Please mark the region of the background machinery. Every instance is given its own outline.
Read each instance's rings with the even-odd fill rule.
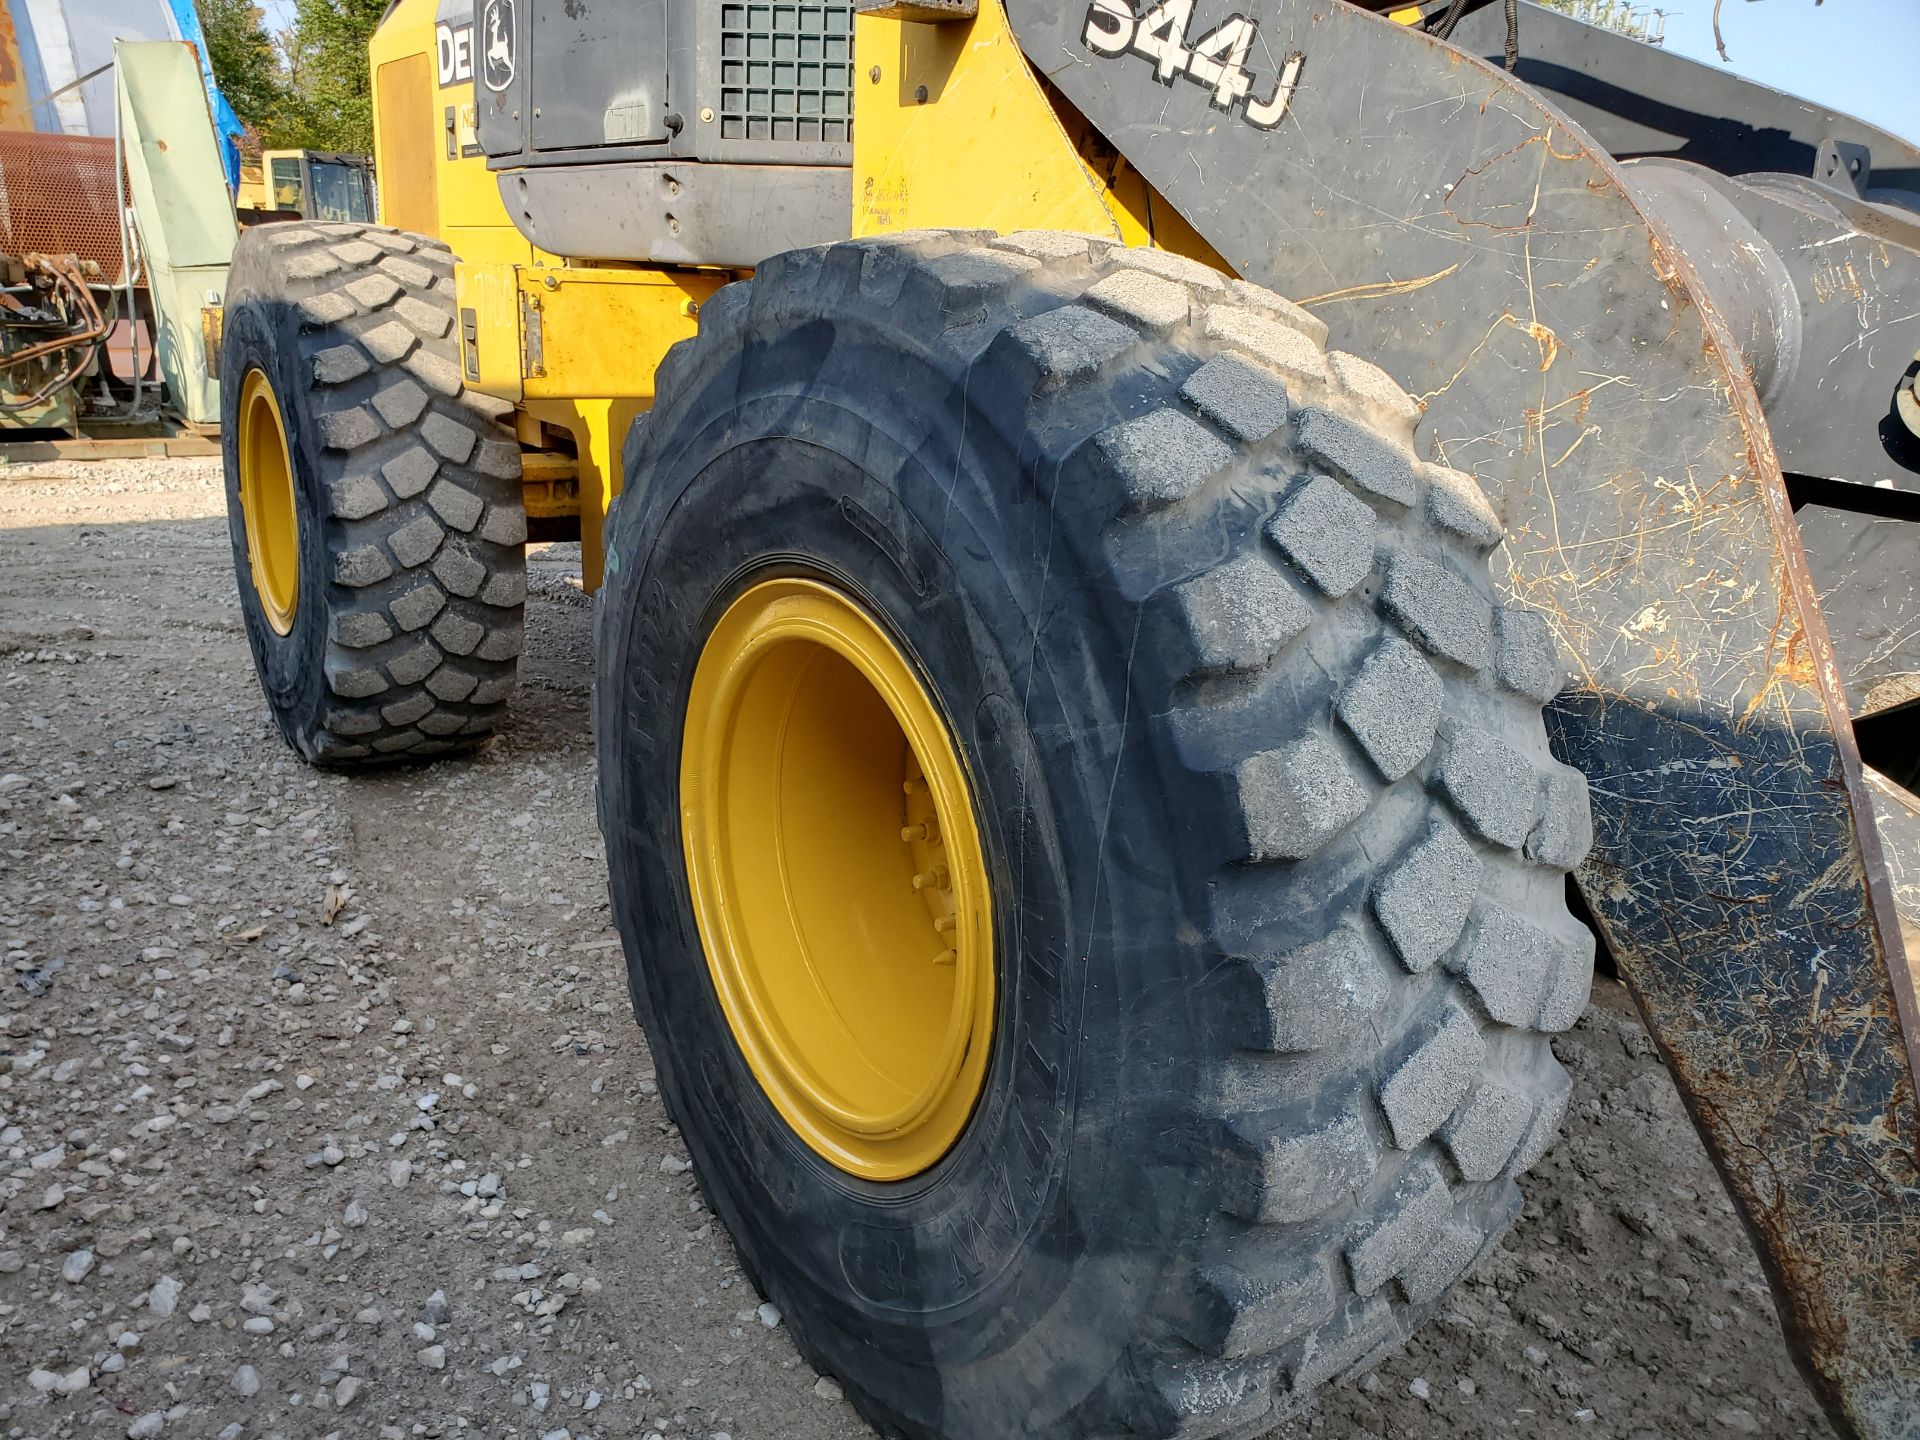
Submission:
[[[218,408],[199,321],[209,295],[217,305],[233,236],[231,182],[237,172],[237,120],[211,79],[196,10],[184,0],[57,0],[0,15],[0,261],[7,299],[0,301],[0,430],[78,432],[82,426],[107,445],[153,443],[164,401],[192,425],[211,424]]]
[[[236,227],[197,57],[187,45],[167,40],[124,42],[114,48],[108,79],[120,122],[113,137],[0,131],[0,266],[7,281],[0,304],[0,429],[77,429],[84,423],[96,435],[151,435],[164,398],[190,423],[209,425],[217,418],[217,387],[208,372],[212,349],[202,327],[202,311],[219,301]]]
[[[327,221],[364,222],[375,219],[377,205],[371,157],[324,151],[263,149],[256,161],[242,163],[236,201],[242,223],[298,218]]]
[[[1864,1436],[1920,1434],[1920,1172],[1915,1153],[1920,827],[1916,581],[1920,152],[1872,127],[1536,10],[1308,1],[730,0],[714,5],[398,0],[372,44],[382,225],[291,223],[242,235],[228,287],[221,366],[229,509],[248,640],[288,743],[318,764],[365,766],[471,747],[503,721],[521,641],[526,537],[577,533],[599,602],[599,811],[635,1006],[707,1195],[802,1347],[885,1432],[928,1437],[1257,1435],[1401,1342],[1503,1233],[1569,1099],[1548,1039],[1581,1013],[1597,941],[1633,990],[1767,1263],[1788,1335],[1837,1427]]]

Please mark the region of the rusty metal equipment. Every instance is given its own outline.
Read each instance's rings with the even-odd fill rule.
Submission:
[[[0,252],[10,255],[71,253],[92,266],[97,277],[108,285],[122,284],[124,257],[116,176],[115,147],[113,138],[0,130]]]
[[[121,311],[120,294],[127,281],[116,180],[115,143],[109,138],[0,131],[0,427],[69,429],[88,413],[124,413],[132,400],[107,363],[107,343]]]
[[[16,413],[43,407],[56,392],[76,384],[93,367],[111,327],[113,306],[110,290],[102,283],[97,268],[71,255],[52,257],[32,253],[17,261],[0,256],[6,283],[0,287],[0,368],[9,398],[0,399],[0,410]]]
[[[209,424],[217,411],[217,384],[208,371],[209,337],[217,338],[217,304],[236,227],[196,51],[177,42],[119,42],[114,47],[113,86],[117,128],[111,137],[0,131],[0,263],[6,264],[10,299],[0,312],[0,427],[14,429],[152,430],[168,407],[189,424]]]

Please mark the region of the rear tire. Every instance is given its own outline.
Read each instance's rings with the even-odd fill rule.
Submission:
[[[269,708],[289,744],[307,760],[337,766],[377,764],[471,748],[504,719],[522,641],[526,531],[518,444],[499,420],[511,407],[464,389],[459,368],[451,255],[440,242],[374,225],[288,222],[243,231],[229,272],[221,359],[223,447],[231,535],[247,635]],[[288,623],[262,602],[242,499],[239,406],[250,372],[264,374],[283,420],[298,532],[298,599]]]
[[[925,232],[783,255],[706,303],[699,337],[671,352],[626,451],[627,490],[609,523],[596,702],[601,820],[634,1003],[701,1182],[755,1281],[788,1317],[800,1346],[884,1432],[941,1440],[1252,1435],[1400,1345],[1518,1215],[1516,1180],[1557,1132],[1569,1087],[1547,1039],[1582,1012],[1593,940],[1565,909],[1564,877],[1590,840],[1585,781],[1550,755],[1540,712],[1561,681],[1553,639],[1539,615],[1500,606],[1487,562],[1501,528],[1472,479],[1415,458],[1415,404],[1372,364],[1323,350],[1324,327],[1279,297],[1179,258],[1074,235]],[[679,780],[683,712],[707,633],[733,597],[761,577],[798,571],[828,577],[880,616],[941,706],[970,772],[993,894],[997,1007],[985,1090],[958,1142],[925,1173],[883,1184],[852,1179],[799,1142],[756,1083],[717,1000],[689,897]]]

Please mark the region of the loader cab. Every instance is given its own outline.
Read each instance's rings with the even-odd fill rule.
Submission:
[[[243,224],[266,218],[296,218],[334,222],[369,222],[375,218],[377,207],[372,161],[368,156],[309,150],[266,150],[255,163],[243,164],[237,202]]]

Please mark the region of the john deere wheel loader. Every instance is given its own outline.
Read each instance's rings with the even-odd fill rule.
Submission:
[[[235,566],[261,683],[289,744],[316,764],[368,766],[472,747],[504,721],[520,648],[526,538],[578,536],[598,600],[598,804],[633,1000],[705,1192],[801,1347],[886,1434],[947,1439],[1252,1436],[1402,1343],[1502,1235],[1570,1100],[1549,1040],[1582,1012],[1598,941],[1631,986],[1763,1252],[1790,1337],[1836,1425],[1859,1436],[1920,1434],[1920,1178],[1915,1107],[1920,436],[1920,152],[1885,132],[1530,7],[1191,0],[630,0],[396,0],[372,44],[382,225],[287,224],[244,234],[231,269],[221,373]]]

